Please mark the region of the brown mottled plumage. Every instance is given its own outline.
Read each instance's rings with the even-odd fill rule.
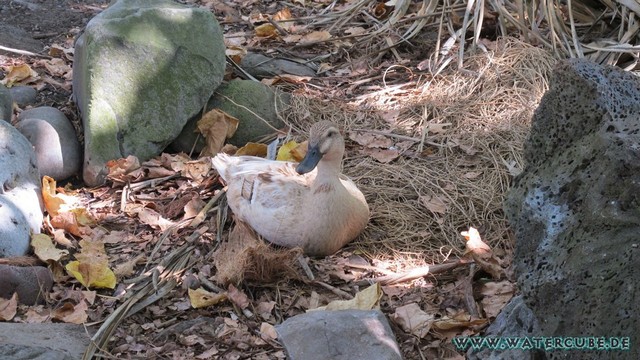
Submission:
[[[227,198],[230,207],[240,220],[246,222],[259,234],[272,243],[289,247],[301,247],[307,255],[324,256],[334,253],[362,232],[369,220],[369,208],[363,195],[353,182],[341,173],[342,159],[344,152],[344,140],[337,127],[329,121],[322,121],[313,125],[310,131],[309,146],[307,155],[300,164],[268,160],[249,156],[232,157],[225,154],[219,154],[211,161],[219,174],[228,184]]]

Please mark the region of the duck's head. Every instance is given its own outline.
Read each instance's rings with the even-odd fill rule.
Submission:
[[[345,147],[343,138],[337,126],[329,121],[322,121],[312,125],[308,142],[308,150],[305,157],[295,169],[300,174],[304,174],[312,171],[322,161],[323,164],[334,167],[339,171]]]

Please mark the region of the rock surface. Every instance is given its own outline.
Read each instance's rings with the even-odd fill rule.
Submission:
[[[212,13],[208,10],[188,7],[169,0],[119,0],[90,21],[76,43],[73,82],[74,95],[83,119],[85,135],[85,152],[83,174],[84,182],[90,186],[103,183],[106,175],[105,163],[109,160],[134,155],[144,161],[158,154],[177,137],[189,118],[199,113],[217,86],[221,83],[225,67],[225,48],[221,30]]]
[[[0,257],[17,256],[24,255],[28,248],[30,232],[39,233],[43,218],[40,177],[36,164],[36,157],[31,144],[23,135],[7,122],[0,120],[0,216],[0,253]]]
[[[33,144],[36,155],[38,168],[41,176],[49,176],[57,180],[63,180],[77,173],[81,165],[81,147],[74,129],[71,123],[65,115],[57,109],[52,107],[39,107],[22,112],[18,117],[16,128]]]
[[[278,92],[259,82],[248,80],[234,80],[218,87],[206,107],[207,112],[217,108],[240,120],[237,131],[229,141],[232,145],[243,146],[250,141],[255,141],[264,136],[273,133],[285,125],[277,115],[289,104],[289,94]],[[196,142],[195,153],[200,152],[204,146],[204,142],[195,131],[197,127],[197,122],[201,116],[199,115],[189,120],[172,146],[175,150],[189,153]]]
[[[84,352],[90,342],[90,336],[83,325],[46,323],[40,324],[14,323],[0,323],[0,352],[3,360],[74,360],[81,359]]]
[[[321,360],[332,359],[336,360],[369,359],[403,359],[394,335],[384,314],[376,310],[367,311],[361,310],[342,310],[340,311],[313,311],[290,318],[276,326],[278,338],[284,346],[290,360]]]
[[[24,267],[5,265],[0,265],[0,298],[8,299],[15,293],[17,293],[19,302],[28,305],[32,305],[42,303],[45,299],[45,295],[51,290],[53,283],[53,276],[51,272],[48,268],[41,266],[28,266]]]
[[[550,86],[534,116],[530,137],[525,146],[526,167],[507,196],[505,210],[517,235],[514,266],[524,301],[539,321],[541,334],[545,336],[611,336],[631,337],[631,344],[640,344],[640,304],[639,298],[640,280],[637,271],[640,265],[640,80],[632,74],[613,67],[603,67],[584,60],[570,60],[560,64],[555,71]],[[632,346],[630,351],[614,353],[617,359],[640,359],[640,347]],[[580,359],[595,359],[603,356],[603,352],[580,352]],[[562,352],[549,352],[549,358],[568,356]]]
[[[9,89],[12,98],[15,103],[19,106],[31,105],[34,104],[37,98],[37,93],[36,89],[30,86],[14,86]]]
[[[10,123],[12,115],[12,104],[13,102],[10,91],[4,85],[0,84],[0,119]]]

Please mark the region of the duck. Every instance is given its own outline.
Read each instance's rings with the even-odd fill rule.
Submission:
[[[352,180],[342,173],[342,164],[345,148],[344,139],[336,125],[329,121],[321,121],[313,124],[310,129],[307,154],[300,163],[270,160],[252,156],[231,156],[220,152],[212,160],[212,164],[227,186],[227,202],[235,217],[255,230],[261,237],[274,244],[290,248],[300,247],[306,255],[317,257],[327,256],[335,253],[361,233],[369,222],[369,207],[363,194]]]

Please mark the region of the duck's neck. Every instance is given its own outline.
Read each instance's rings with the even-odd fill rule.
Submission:
[[[337,181],[341,172],[341,161],[332,161],[323,159],[318,163],[317,168],[317,173],[315,181],[317,185],[321,184],[325,184]]]

